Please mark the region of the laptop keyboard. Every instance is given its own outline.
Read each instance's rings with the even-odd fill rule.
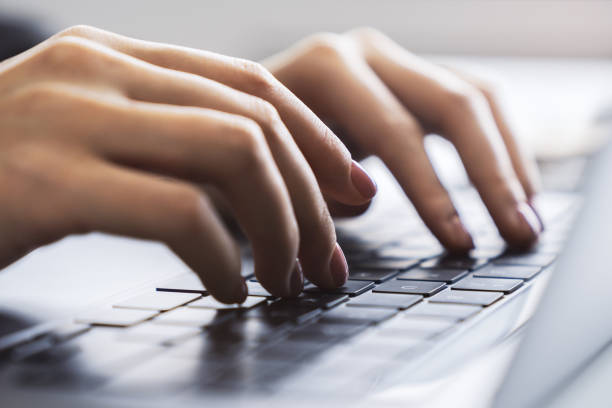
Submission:
[[[319,396],[336,392],[347,384],[352,393],[359,393],[359,384],[373,385],[394,369],[424,355],[443,339],[528,287],[543,270],[553,265],[568,231],[577,206],[574,196],[566,194],[543,195],[541,208],[547,224],[539,245],[527,253],[517,253],[507,250],[472,192],[467,190],[461,202],[468,203],[461,213],[473,234],[478,248],[467,257],[449,257],[413,213],[404,208],[390,208],[382,218],[379,214],[337,223],[338,238],[350,265],[349,279],[343,287],[325,292],[307,281],[303,293],[295,299],[279,299],[270,295],[246,269],[249,295],[242,305],[225,305],[214,300],[194,275],[189,273],[162,282],[131,297],[119,300],[105,308],[81,314],[72,322],[37,333],[12,343],[0,343],[2,381],[36,387],[68,387],[103,392],[177,392],[190,393],[247,390],[266,393],[316,391]]]

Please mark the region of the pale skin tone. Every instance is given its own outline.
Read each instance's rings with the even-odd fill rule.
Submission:
[[[387,164],[433,233],[452,252],[465,252],[474,245],[432,168],[422,146],[423,135],[434,131],[452,140],[501,233],[512,246],[527,246],[535,242],[542,227],[530,203],[536,192],[530,164],[522,156],[492,94],[475,80],[430,64],[405,51],[377,31],[357,30],[342,35],[320,34],[309,38],[261,64],[198,50],[137,40],[89,27],[70,28],[0,65],[0,269],[40,246],[69,235],[97,231],[165,242],[201,279],[213,296],[224,303],[241,302],[247,295],[236,244],[218,214],[218,204],[223,201],[253,246],[256,277],[275,296],[295,296],[302,290],[304,276],[324,289],[340,286],[347,280],[348,267],[336,239],[330,214],[357,214],[365,210],[376,191],[376,184],[350,156],[378,155]],[[338,124],[349,150],[320,118]]]

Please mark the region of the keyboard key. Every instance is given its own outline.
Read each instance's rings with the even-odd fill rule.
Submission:
[[[347,306],[354,307],[365,307],[384,308],[399,309],[401,310],[406,309],[422,300],[422,296],[414,295],[393,294],[381,293],[368,293],[353,299],[347,303]]]
[[[249,344],[267,341],[272,338],[279,338],[285,335],[289,328],[288,324],[278,320],[259,317],[247,317],[240,319],[232,319],[220,325],[214,327],[211,333],[218,339],[222,339],[226,342],[235,343]]]
[[[378,323],[391,317],[397,313],[397,310],[371,308],[359,307],[361,308],[341,306],[324,313],[321,319],[321,322],[328,322],[341,324],[366,323]]]
[[[270,304],[265,307],[258,308],[248,313],[248,317],[256,316],[266,319],[273,319],[281,321],[285,321],[290,320],[298,324],[301,324],[321,314],[322,310],[317,304],[297,304],[288,299],[283,299]]]
[[[220,310],[244,311],[266,303],[268,302],[265,298],[254,296],[248,296],[243,303],[239,304],[225,304],[217,301],[211,296],[206,296],[208,297],[203,297],[187,305],[188,308],[200,308]]]
[[[273,297],[259,282],[247,281],[248,295],[250,296],[269,297]]]
[[[59,326],[53,329],[49,334],[53,339],[57,343],[65,341],[73,338],[86,332],[91,329],[91,326],[84,324],[71,323],[67,323]]]
[[[147,322],[142,324],[131,327],[121,332],[117,339],[124,341],[141,342],[159,344],[170,344],[196,335],[201,333],[201,329],[197,327],[183,326],[170,326],[155,324]]]
[[[469,290],[502,292],[507,294],[512,292],[519,288],[523,284],[523,280],[511,279],[485,278],[477,278],[469,277],[459,282],[452,287],[453,290]]]
[[[430,303],[428,302],[422,302],[406,311],[406,315],[417,316],[442,317],[459,320],[463,320],[468,318],[482,310],[483,307],[458,304]]]
[[[217,323],[221,320],[223,320],[221,315],[215,310],[211,309],[199,309],[193,308],[181,307],[162,314],[152,321],[154,324],[167,325],[175,325],[195,327],[207,327]],[[229,313],[222,316],[229,317]]]
[[[193,273],[188,273],[176,278],[171,279],[162,283],[157,286],[156,290],[166,292],[177,292],[190,293],[207,294],[207,292],[203,285],[197,276]]]
[[[426,296],[430,296],[442,290],[447,286],[443,283],[438,282],[422,281],[390,280],[378,286],[374,289],[374,292],[387,293],[416,294]]]
[[[318,293],[345,294],[351,296],[356,296],[366,292],[373,288],[375,286],[372,282],[364,281],[358,281],[349,280],[341,287],[328,290],[323,290],[319,288],[313,284],[308,285],[304,290],[304,292],[309,293]]]
[[[407,270],[418,265],[421,261],[417,259],[379,259],[377,260],[369,260],[349,263],[350,269],[377,270],[389,270],[393,271],[400,270],[398,271]]]
[[[474,258],[466,256],[462,257],[450,256],[445,256],[426,261],[421,264],[421,268],[432,269],[452,269],[475,270],[487,264],[488,260],[485,258]]]
[[[344,302],[349,299],[349,295],[339,294],[315,293],[301,293],[297,298],[287,299],[282,300],[287,303],[294,304],[297,308],[305,305],[314,305],[319,308],[328,309],[332,308]]]
[[[353,280],[370,281],[377,283],[380,283],[387,280],[392,278],[397,275],[398,271],[374,270],[359,270],[351,269],[349,273],[349,279]]]
[[[493,263],[497,265],[513,265],[532,266],[545,267],[550,265],[556,259],[556,255],[548,253],[532,253],[528,254],[522,254],[504,255],[501,257],[494,260]]]
[[[155,291],[151,291],[117,303],[113,305],[114,308],[137,309],[145,310],[166,311],[185,304],[200,297],[202,295],[195,293],[186,293]]]
[[[140,310],[126,309],[110,308],[89,312],[77,317],[74,322],[79,323],[96,325],[115,326],[124,327],[131,326],[149,319],[157,315],[160,312],[154,311]]]
[[[328,343],[337,341],[358,334],[367,328],[370,322],[356,321],[356,324],[334,324],[331,322],[319,322],[305,326],[289,333],[289,341]]]
[[[478,277],[518,279],[528,280],[532,278],[540,272],[543,268],[536,266],[514,266],[490,265],[475,272],[474,276]]]
[[[401,315],[381,325],[381,331],[385,333],[392,331],[398,334],[408,334],[413,333],[422,338],[428,338],[441,333],[449,329],[455,325],[456,319],[436,318],[406,315]]]
[[[459,269],[426,269],[418,268],[403,273],[398,276],[397,279],[402,280],[410,280],[433,281],[453,283],[461,279],[467,275],[468,271]]]
[[[409,248],[398,246],[392,246],[379,249],[375,252],[375,257],[383,259],[426,259],[434,257],[439,255],[442,253],[442,249],[436,248]]]
[[[431,297],[429,301],[433,303],[452,303],[474,305],[487,306],[495,302],[504,295],[500,292],[485,292],[469,291],[449,290],[445,290]]]

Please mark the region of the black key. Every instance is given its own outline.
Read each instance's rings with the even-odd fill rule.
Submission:
[[[350,268],[353,269],[376,270],[382,270],[393,271],[400,270],[398,271],[407,270],[418,265],[421,261],[417,259],[379,259],[377,260],[370,260],[354,262],[350,262]]]
[[[406,313],[406,315],[410,315],[434,317],[440,317],[459,320],[463,320],[468,318],[482,310],[482,307],[478,306],[465,305],[461,304],[449,304],[437,303],[423,302],[409,309]]]
[[[335,308],[325,313],[321,318],[321,322],[328,322],[342,324],[367,323],[371,324],[380,322],[389,318],[396,314],[397,310],[371,308],[360,308],[341,306],[342,307]]]
[[[509,265],[532,266],[545,267],[550,265],[556,259],[556,255],[548,253],[533,253],[529,254],[519,254],[505,255],[501,257],[494,260],[493,263],[497,265]]]
[[[430,296],[442,290],[447,286],[443,283],[438,282],[422,281],[390,280],[378,286],[374,289],[374,292],[409,294],[414,294],[426,296]]]
[[[230,343],[261,342],[273,338],[278,338],[286,333],[288,329],[287,324],[281,320],[270,319],[259,317],[250,317],[241,319],[234,319],[213,328],[210,332],[217,338]]]
[[[493,303],[502,297],[504,293],[498,292],[486,292],[470,291],[450,290],[446,290],[433,296],[429,300],[430,303],[451,303],[473,305],[487,306]]]
[[[318,322],[300,328],[290,333],[288,339],[292,341],[298,341],[326,343],[335,341],[355,335],[367,328],[369,324],[362,322],[358,322],[355,324],[337,324]]]
[[[363,307],[386,308],[399,309],[401,310],[406,309],[422,300],[422,296],[416,295],[393,294],[383,293],[368,293],[353,299],[347,303],[347,306],[356,307]]]
[[[304,290],[305,293],[344,294],[351,296],[356,296],[366,292],[373,288],[375,286],[372,282],[362,281],[357,281],[349,280],[341,287],[327,290],[323,290],[312,284],[308,285]]]
[[[370,281],[377,283],[380,283],[392,278],[400,272],[398,271],[374,270],[361,270],[351,269],[349,273],[349,277],[351,280]]]
[[[453,283],[461,279],[467,275],[468,271],[460,269],[426,269],[418,268],[403,273],[398,276],[397,279],[402,280],[410,280],[433,281]]]
[[[429,260],[421,264],[421,268],[432,269],[451,269],[474,270],[478,269],[487,264],[488,260],[485,258],[474,258],[466,256],[461,257],[455,256],[445,256]]]
[[[313,305],[319,308],[328,309],[332,308],[348,300],[348,295],[340,294],[312,293],[301,293],[297,298],[291,299],[285,299],[282,301],[294,305],[297,307]]]
[[[180,276],[176,278],[171,279],[160,284],[156,288],[157,291],[172,292],[195,293],[204,294],[208,293],[199,279],[194,273],[188,273]]]
[[[289,300],[280,300],[264,307],[260,307],[248,313],[248,317],[256,316],[269,319],[290,320],[300,324],[305,322],[321,314],[322,310],[315,304],[297,304],[288,299]]]
[[[452,289],[457,290],[467,290],[488,291],[510,293],[522,286],[523,282],[522,280],[514,279],[483,278],[478,278],[471,277],[464,279],[453,286]]]
[[[532,278],[540,272],[543,268],[536,266],[524,266],[494,265],[490,265],[474,273],[474,277],[498,278],[519,279],[528,280]]]

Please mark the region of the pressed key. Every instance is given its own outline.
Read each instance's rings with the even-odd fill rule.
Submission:
[[[151,291],[130,298],[126,300],[117,303],[112,306],[115,308],[135,309],[146,310],[166,311],[185,304],[200,297],[200,294],[192,293],[186,293],[155,291]]]
[[[196,275],[192,273],[188,273],[179,277],[171,279],[160,284],[156,286],[157,291],[170,292],[196,293],[201,294],[207,294],[207,292],[203,285],[199,279]]]
[[[220,302],[216,300],[211,296],[207,296],[190,303],[186,306],[189,308],[200,308],[220,310],[226,310],[245,311],[252,308],[263,304],[267,302],[265,298],[254,296],[248,296],[243,303],[239,304],[225,304]]]
[[[206,327],[217,323],[223,318],[216,310],[210,309],[199,309],[193,308],[181,307],[162,314],[152,321],[154,324],[167,325],[175,325],[195,327]],[[222,316],[230,317],[228,313]]]
[[[509,279],[487,278],[465,278],[460,282],[451,287],[456,290],[481,290],[489,292],[498,292],[511,293],[513,292],[523,285],[523,281],[519,279]]]
[[[359,281],[347,280],[343,286],[333,289],[325,290],[321,289],[316,286],[312,284],[308,285],[304,290],[304,292],[311,293],[322,293],[341,294],[345,294],[351,296],[356,296],[366,292],[373,288],[375,286],[372,282],[364,281]]]
[[[364,307],[385,308],[398,309],[402,310],[408,308],[422,300],[422,296],[417,295],[401,294],[375,293],[368,293],[353,299],[347,303],[347,306],[354,307]]]
[[[520,266],[490,265],[475,272],[474,276],[478,277],[497,278],[519,279],[528,280],[532,278],[540,272],[543,268],[536,266]]]
[[[498,292],[485,292],[471,291],[449,290],[445,290],[433,296],[429,300],[429,302],[436,303],[451,303],[486,306],[490,305],[502,297],[504,293]]]
[[[433,281],[453,283],[461,279],[467,275],[468,271],[459,269],[426,269],[418,268],[403,273],[398,276],[397,279],[402,280],[410,280]]]
[[[387,280],[392,278],[397,275],[399,271],[372,270],[361,270],[351,269],[349,273],[349,279],[353,280],[370,281],[377,283],[380,283]]]
[[[365,323],[378,323],[391,317],[397,313],[397,310],[369,308],[350,308],[345,306],[341,306],[324,313],[321,319],[322,323],[329,322],[342,324]]]
[[[406,315],[437,317],[442,317],[459,320],[463,320],[468,318],[482,310],[482,307],[459,304],[450,304],[436,303],[422,302],[406,311]]]
[[[487,264],[488,260],[485,258],[474,258],[466,256],[462,257],[452,256],[445,256],[426,261],[420,265],[423,268],[430,269],[450,269],[475,270],[480,268]]]
[[[497,265],[511,265],[534,266],[545,267],[551,264],[556,258],[556,254],[544,253],[529,253],[527,254],[511,254],[504,255],[494,260],[493,263]]]
[[[351,262],[349,263],[350,269],[379,270],[394,271],[398,270],[400,271],[409,269],[419,264],[421,260],[415,259],[380,259],[378,260],[371,260]]]
[[[90,312],[77,317],[74,322],[79,323],[97,325],[114,326],[127,327],[144,321],[158,315],[158,311],[109,308]]]
[[[390,280],[374,288],[373,292],[389,293],[414,294],[426,296],[430,296],[444,289],[446,285],[440,282],[422,281]]]

